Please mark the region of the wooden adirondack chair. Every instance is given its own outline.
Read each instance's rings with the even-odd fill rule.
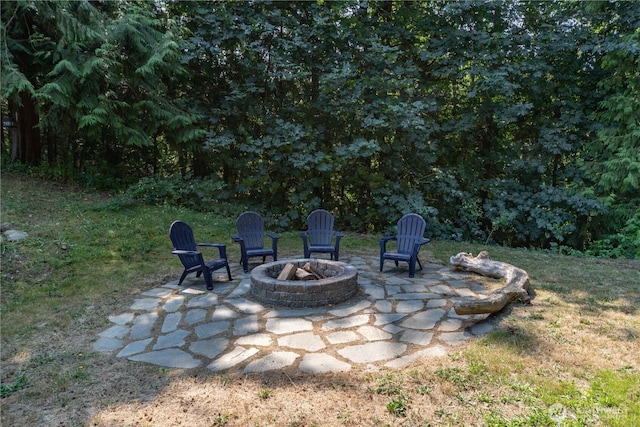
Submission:
[[[417,254],[423,244],[427,243],[431,240],[423,237],[426,226],[425,220],[419,215],[414,213],[410,213],[403,216],[397,223],[397,235],[384,237],[379,240],[380,246],[380,270],[382,273],[384,260],[393,260],[398,267],[398,261],[407,262],[409,266],[409,277],[414,277],[416,261],[422,270],[422,266]],[[387,243],[392,240],[397,242],[397,251],[387,251]]]
[[[197,272],[197,277],[203,274],[208,291],[213,289],[213,279],[212,275],[213,271],[226,267],[229,280],[232,280],[229,266],[226,254],[226,245],[222,244],[208,243],[196,243],[191,227],[184,222],[179,220],[172,223],[169,230],[169,236],[173,244],[174,249],[172,253],[178,256],[184,267],[184,270],[177,285],[181,285],[188,273]],[[198,247],[208,247],[217,248],[219,252],[219,258],[205,263],[203,255],[198,249]]]
[[[257,213],[252,211],[248,211],[241,214],[236,220],[237,234],[232,236],[233,240],[240,244],[241,256],[241,261],[244,272],[248,272],[249,257],[262,257],[263,264],[268,256],[272,256],[274,261],[277,261],[277,245],[279,236],[264,231],[264,219]],[[271,237],[271,248],[264,248],[265,236]]]
[[[334,218],[332,214],[325,210],[320,209],[314,211],[309,214],[306,221],[307,225],[307,230],[299,233],[303,240],[304,257],[309,259],[312,253],[327,253],[331,254],[331,259],[339,261],[339,249],[340,241],[344,233],[334,231]]]

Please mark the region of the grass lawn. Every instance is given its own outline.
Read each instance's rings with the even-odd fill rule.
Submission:
[[[97,334],[107,328],[109,315],[122,312],[143,291],[178,278],[181,271],[177,258],[171,255],[167,229],[175,218],[190,222],[199,241],[226,242],[230,260],[239,261],[238,245],[231,243],[235,218],[242,209],[225,207],[208,214],[168,206],[154,207],[118,203],[110,196],[7,172],[1,178],[1,220],[29,233],[29,239],[1,244],[1,425],[11,426],[153,426],[176,425],[199,426],[556,426],[639,426],[640,418],[640,260],[608,260],[570,257],[529,250],[435,241],[425,247],[431,259],[446,265],[451,254],[487,250],[493,258],[527,270],[535,295],[531,305],[513,303],[495,317],[498,325],[493,333],[452,350],[446,357],[419,361],[404,369],[372,371],[357,369],[341,374],[291,376],[278,372],[250,376],[234,371],[213,373],[204,368],[183,371],[136,363],[91,350]],[[377,236],[346,233],[340,253],[377,256]],[[301,242],[296,231],[280,233],[280,257],[301,252]]]

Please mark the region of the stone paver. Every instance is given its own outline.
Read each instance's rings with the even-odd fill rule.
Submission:
[[[93,345],[95,351],[112,353],[115,357],[172,368],[189,369],[204,366],[214,372],[236,369],[248,374],[290,368],[313,374],[347,372],[355,366],[368,370],[383,368],[401,368],[416,361],[445,356],[471,340],[491,332],[494,327],[487,315],[457,315],[452,306],[463,297],[479,298],[488,293],[486,289],[472,280],[472,276],[437,265],[427,264],[410,279],[406,269],[386,267],[380,274],[378,257],[344,257],[340,260],[357,268],[360,291],[357,296],[342,304],[325,308],[301,309],[266,306],[252,299],[250,292],[250,273],[244,273],[238,264],[232,264],[232,282],[223,275],[213,277],[216,282],[213,291],[207,291],[203,280],[192,275],[179,287],[176,280],[142,292],[129,307],[108,317],[111,324],[98,334]]]

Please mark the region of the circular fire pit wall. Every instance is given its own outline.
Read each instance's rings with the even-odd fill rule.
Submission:
[[[338,261],[311,259],[300,259],[296,260],[286,260],[263,264],[254,268],[251,273],[251,294],[261,302],[273,305],[300,308],[320,307],[344,302],[356,294],[358,290],[356,268]],[[301,269],[306,263],[310,263],[324,274],[327,278],[316,280],[277,280],[278,276],[287,263],[293,264]]]

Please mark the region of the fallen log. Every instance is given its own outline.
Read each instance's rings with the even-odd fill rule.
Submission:
[[[529,278],[527,272],[508,263],[491,260],[487,251],[481,251],[476,258],[471,254],[462,252],[450,258],[450,263],[454,268],[475,273],[492,278],[505,279],[506,285],[496,290],[486,297],[481,299],[465,299],[454,305],[455,312],[460,315],[494,313],[498,312],[513,300],[518,299],[525,303],[529,303],[531,298],[529,294]]]

